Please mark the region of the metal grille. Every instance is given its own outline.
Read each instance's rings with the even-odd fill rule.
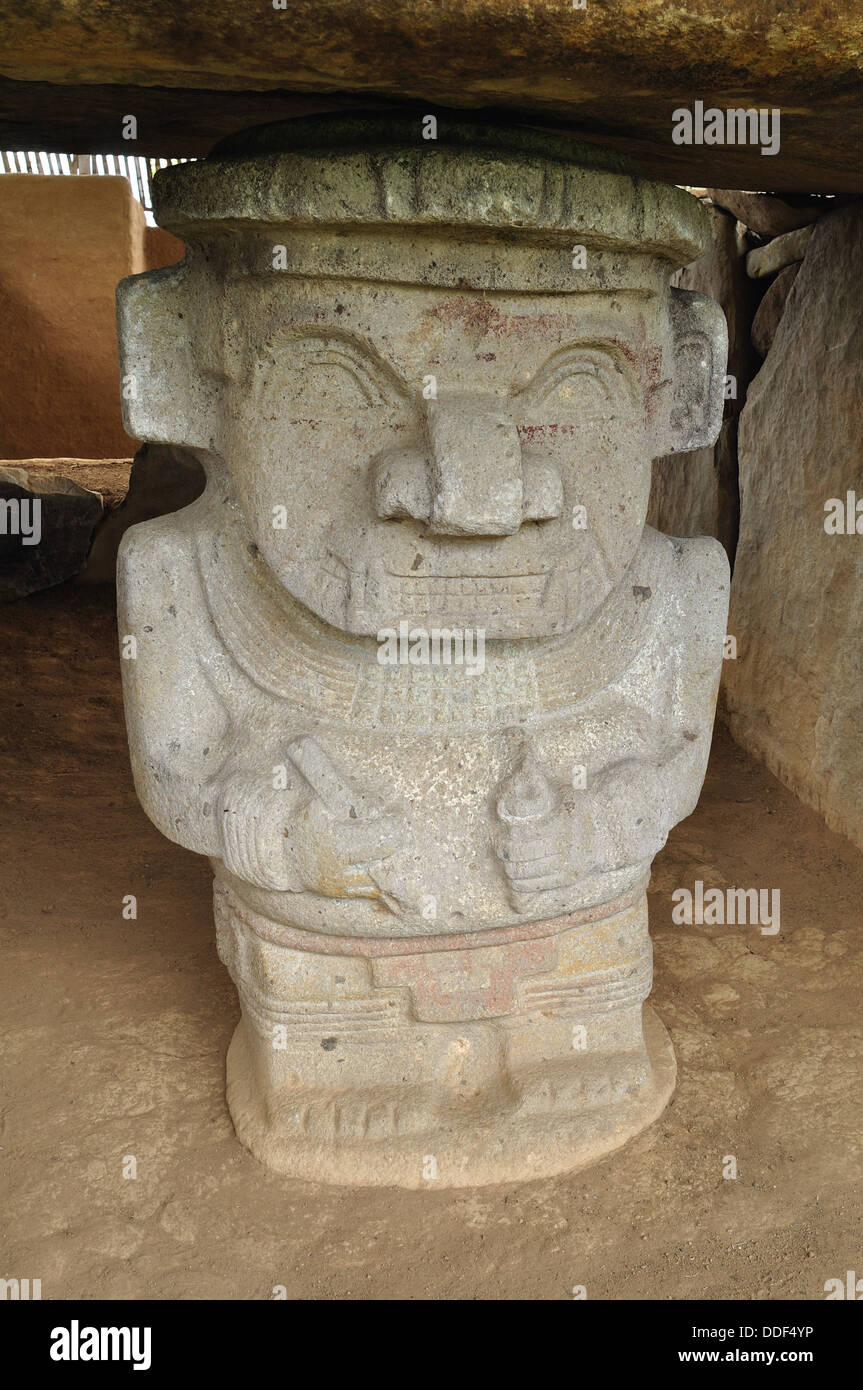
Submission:
[[[0,151],[0,173],[13,173],[51,175],[108,175],[125,177],[135,198],[141,203],[148,226],[154,226],[150,188],[151,178],[158,168],[190,161],[177,158],[160,158],[108,154],[78,155],[61,153]]]

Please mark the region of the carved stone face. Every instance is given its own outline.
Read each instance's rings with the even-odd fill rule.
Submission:
[[[228,318],[242,325],[244,346],[226,393],[224,456],[256,545],[281,584],[323,619],[349,632],[370,634],[400,621],[481,628],[492,638],[539,637],[573,629],[589,618],[627,569],[643,529],[658,421],[667,417],[672,397],[663,369],[669,331],[667,299],[642,290],[545,296],[279,277],[278,282],[235,282]]]
[[[573,632],[588,622],[625,573],[644,529],[652,458],[714,439],[721,419],[726,330],[718,307],[704,297],[669,288],[669,275],[703,245],[703,209],[690,195],[590,161],[579,163],[564,136],[452,127],[447,145],[425,149],[411,118],[291,124],[248,133],[206,160],[161,171],[156,188],[161,223],[188,239],[184,265],[124,284],[120,298],[125,375],[147,381],[147,391],[126,400],[126,421],[131,434],[199,449],[211,474],[227,469],[256,549],[280,584],[321,619],[351,634],[372,635],[400,624],[481,629],[489,639],[541,638]]]

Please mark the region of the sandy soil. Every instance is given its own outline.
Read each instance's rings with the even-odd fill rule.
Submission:
[[[215,954],[207,863],[165,841],[144,818],[132,789],[122,720],[111,594],[67,587],[0,610],[0,700],[3,870],[0,882],[2,1060],[0,1275],[43,1279],[43,1297],[265,1299],[281,1284],[292,1298],[567,1299],[578,1284],[594,1299],[824,1298],[824,1281],[863,1267],[860,1098],[863,1093],[863,857],[719,733],[701,806],[676,832],[655,865],[650,906],[656,949],[655,1004],[678,1049],[679,1086],[664,1117],[617,1155],[575,1177],[464,1192],[337,1190],[279,1179],[260,1167],[236,1141],[223,1099],[224,1055],[238,1014],[233,989]],[[780,888],[782,931],[771,939],[750,928],[672,926],[670,892],[697,879],[708,885]],[[137,895],[138,920],[122,919],[122,897]],[[737,1156],[738,1179],[722,1179],[724,1156]],[[137,1179],[122,1177],[126,1154],[137,1159]]]

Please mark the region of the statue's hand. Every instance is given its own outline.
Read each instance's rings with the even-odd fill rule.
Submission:
[[[570,887],[579,877],[615,871],[649,863],[665,842],[673,818],[662,768],[645,760],[627,759],[605,769],[588,788],[562,792],[544,773],[533,754],[529,751],[500,789],[497,804],[499,830],[494,844],[509,882],[513,904],[519,912],[544,911],[540,894]]]
[[[539,894],[566,887],[577,877],[574,861],[571,817],[557,790],[542,770],[532,753],[527,752],[515,770],[500,787],[496,806],[498,829],[495,839],[495,848],[508,880],[513,906],[520,912],[532,912]]]
[[[374,796],[352,785],[336,768],[319,744],[309,736],[301,736],[290,743],[287,755],[311,788],[312,795],[284,830],[284,852],[293,877],[304,889],[330,897],[379,897],[393,906],[387,888],[384,864],[403,844],[405,835],[404,818],[394,807],[387,807]]]

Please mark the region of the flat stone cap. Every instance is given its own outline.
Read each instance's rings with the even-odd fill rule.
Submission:
[[[645,178],[635,162],[600,147],[576,142],[564,133],[439,115],[436,139],[423,139],[423,115],[403,112],[299,118],[257,127],[219,142],[205,160],[162,168],[153,181],[153,200],[157,224],[190,241],[204,241],[221,226],[232,229],[278,227],[350,229],[445,228],[463,232],[470,240],[505,236],[507,240],[573,244],[658,257],[675,266],[688,264],[705,249],[709,220],[699,201],[681,189]]]

